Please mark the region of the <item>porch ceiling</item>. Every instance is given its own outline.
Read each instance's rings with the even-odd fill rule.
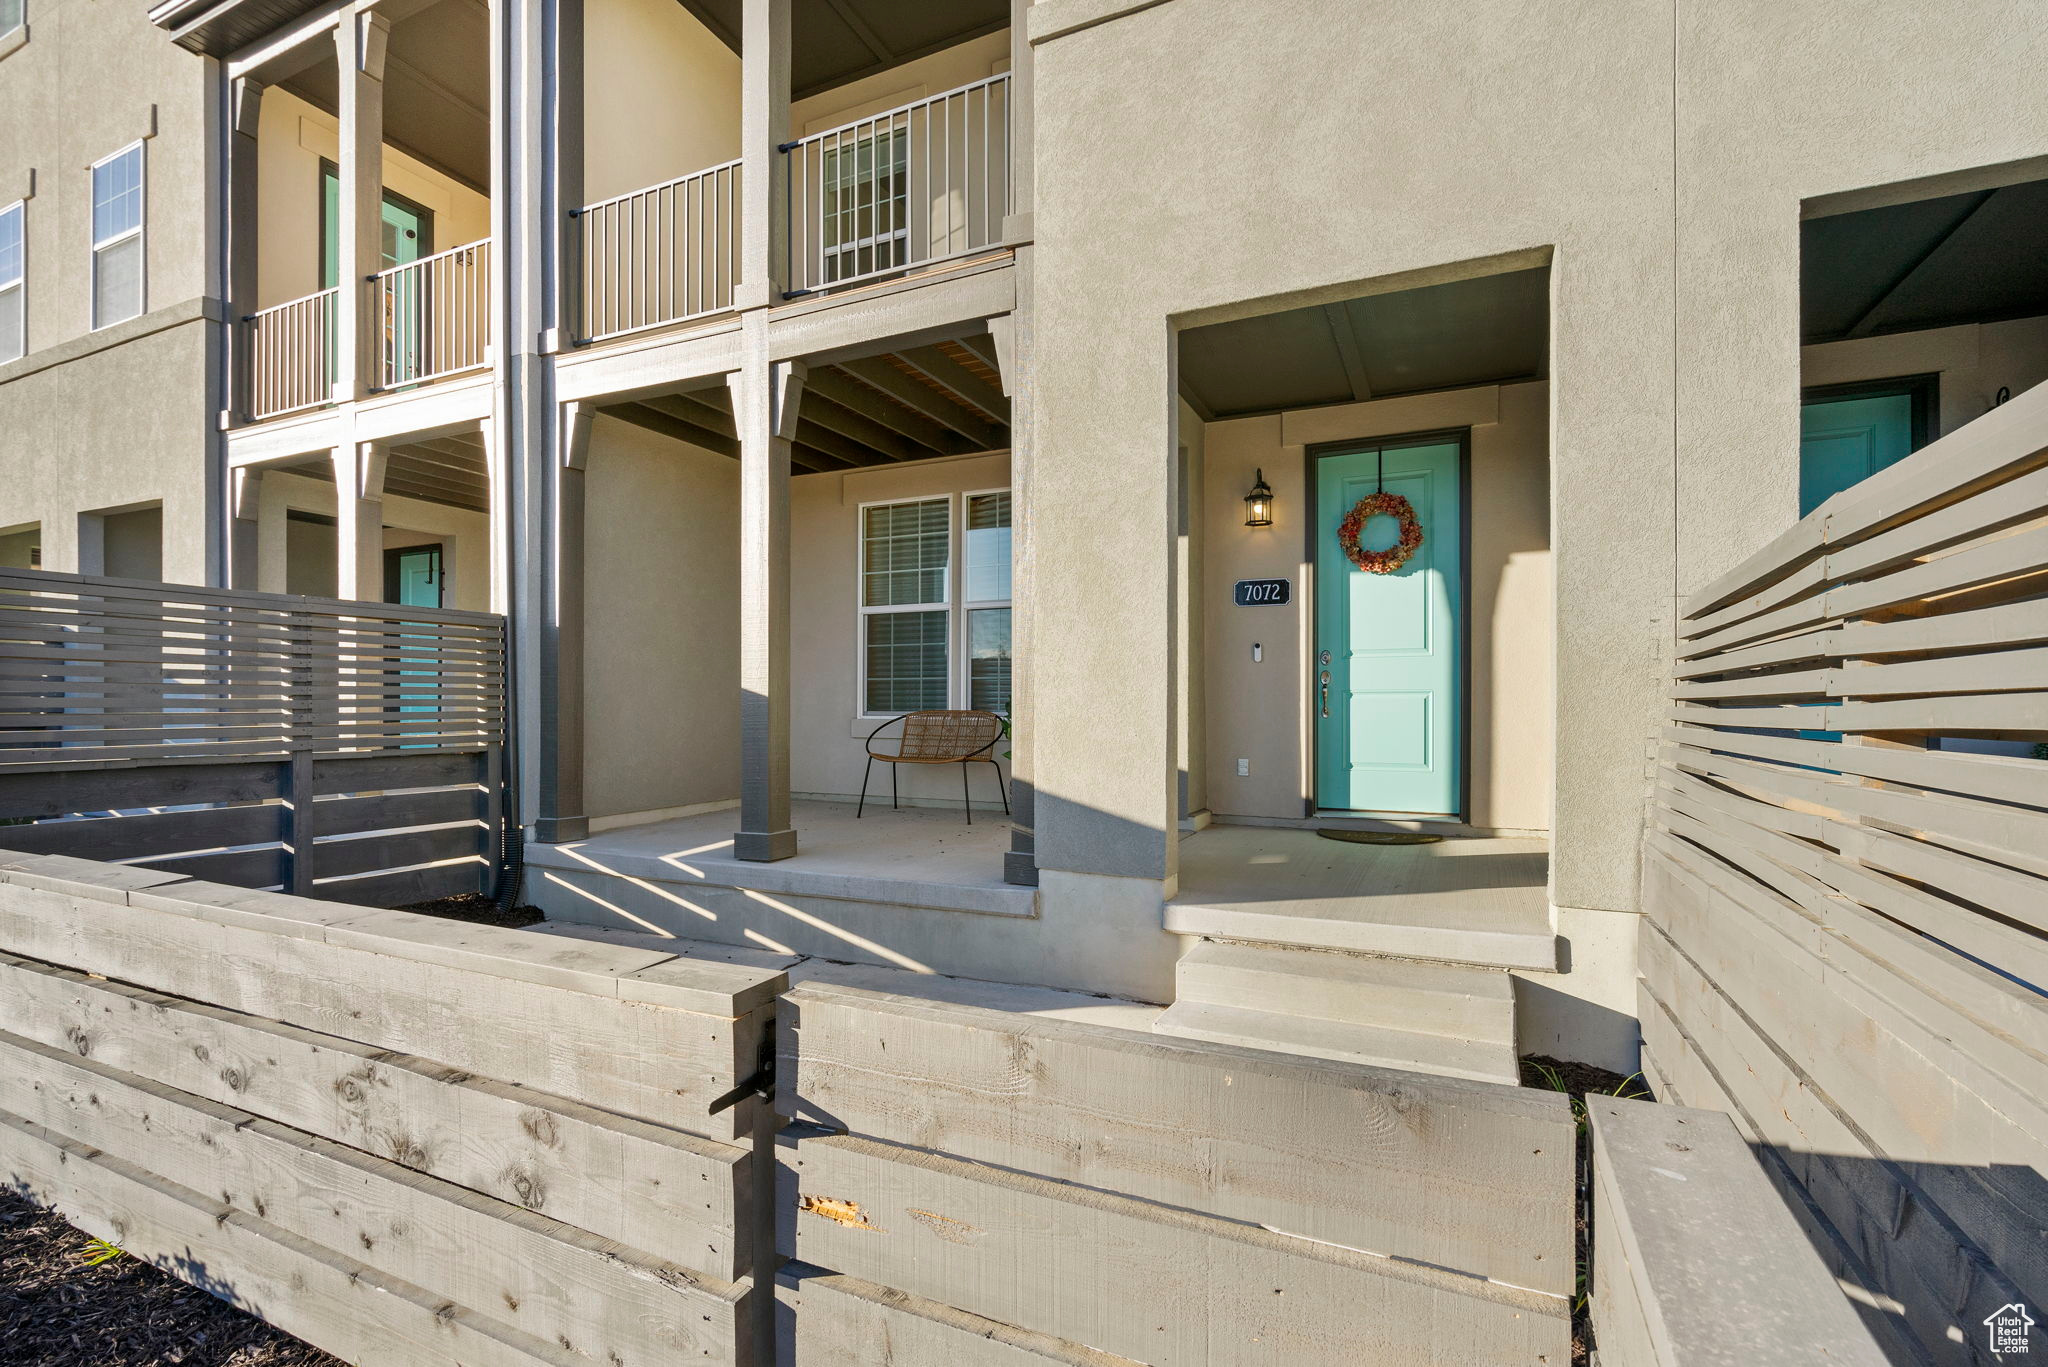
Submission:
[[[791,79],[793,98],[802,99],[1007,27],[1011,16],[1007,0],[793,0],[791,21],[793,44]],[[681,4],[734,52],[739,52],[743,0],[678,0]]]
[[[387,453],[385,494],[480,512],[489,510],[489,475],[481,438],[473,433],[393,445]],[[282,472],[332,484],[334,477],[332,464],[324,458],[315,458],[277,468]]]
[[[2048,181],[2033,182],[1810,219],[1802,221],[1802,341],[1808,344],[1969,323],[1980,323],[2048,314],[2048,252],[2041,251],[2042,225],[2048,221]]]
[[[1484,384],[1542,379],[1547,373],[1548,271],[1536,268],[1266,314],[1187,330],[1180,334],[1180,376],[1183,395],[1206,421]]]
[[[387,50],[384,117],[387,143],[479,192],[489,193],[489,10],[483,0],[439,0],[394,22]],[[332,115],[337,108],[337,73],[331,41],[318,45],[318,58],[280,83],[285,89]]]
[[[792,457],[797,473],[817,473],[1005,449],[1009,446],[1009,403],[1001,392],[992,340],[986,333],[811,367],[804,388]],[[681,441],[734,458],[740,453],[727,389],[719,386],[651,397],[605,406],[605,414]]]
[[[385,487],[388,494],[475,511],[489,511],[489,473],[481,438],[473,433],[392,446],[387,458]]]

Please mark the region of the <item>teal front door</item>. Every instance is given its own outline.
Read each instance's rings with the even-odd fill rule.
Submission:
[[[1917,446],[1913,393],[1903,391],[1847,397],[1814,397],[1803,402],[1801,412],[1800,516],[1804,516],[1829,498],[1910,454]]]
[[[387,550],[386,555],[386,589],[387,601],[409,606],[444,607],[443,551],[439,545]]]
[[[1312,675],[1316,762],[1315,795],[1319,808],[1455,816],[1463,809],[1463,566],[1462,444],[1435,438],[1424,444],[1373,446],[1325,455],[1316,460],[1316,633]],[[1355,503],[1382,487],[1409,500],[1424,532],[1421,545],[1400,569],[1385,575],[1358,570],[1339,544],[1340,525]],[[1359,541],[1368,552],[1390,547],[1398,540],[1399,524],[1384,514],[1366,520]]]
[[[442,548],[438,545],[387,550],[385,554],[386,601],[409,606],[440,608],[445,604],[445,574]],[[400,693],[399,710],[401,714],[434,713],[438,708],[438,672],[432,669],[403,669],[398,671],[400,678],[422,680],[417,684],[401,684],[401,688],[417,688],[422,691]]]

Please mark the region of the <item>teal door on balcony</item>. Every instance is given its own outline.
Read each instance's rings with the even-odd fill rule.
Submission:
[[[381,269],[410,263],[430,253],[431,211],[387,190],[382,204]],[[321,289],[333,288],[339,277],[339,224],[340,210],[338,172],[330,165],[323,165],[321,219]]]
[[[1463,807],[1463,620],[1465,589],[1461,440],[1433,439],[1426,442],[1334,452],[1315,460],[1315,630],[1311,702],[1315,723],[1315,804],[1324,809],[1456,816]],[[1423,531],[1423,542],[1406,563],[1389,574],[1357,570],[1340,545],[1339,528],[1354,504],[1381,488],[1409,499]],[[1399,523],[1384,514],[1367,519],[1359,543],[1369,552],[1389,548],[1399,537]]]
[[[409,278],[387,300],[384,318],[370,320],[372,326],[380,328],[395,383],[421,372],[420,350],[426,301],[419,297],[420,282]],[[432,212],[387,190],[381,206],[381,270],[409,264],[430,253]],[[340,203],[338,173],[332,165],[323,163],[321,215],[321,289],[333,288],[339,277],[339,229]],[[333,355],[332,337],[328,354]]]
[[[1892,392],[1845,396],[1813,396],[1802,402],[1801,425],[1799,512],[1802,517],[1831,497],[1907,456],[1920,445],[1924,418],[1916,418],[1916,395],[1909,389]]]

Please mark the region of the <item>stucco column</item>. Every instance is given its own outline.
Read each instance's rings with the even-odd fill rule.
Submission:
[[[390,19],[373,11],[347,15],[336,29],[339,126],[337,260],[335,399],[343,401],[366,396],[374,381],[374,338],[367,280],[382,267],[381,235],[383,102],[383,74]]]
[[[526,629],[536,634],[537,681],[543,725],[537,733],[537,777],[531,807],[536,839],[545,844],[585,839],[589,832],[584,800],[585,476],[595,409],[589,402],[561,404],[558,458],[549,462],[545,493],[551,534],[544,543],[544,597]]]
[[[230,559],[228,581],[230,588],[256,590],[260,588],[260,514],[262,473],[260,469],[243,467],[229,471],[228,490],[230,525],[229,548]]]
[[[1010,401],[1012,522],[1011,658],[1010,763],[1011,846],[1004,856],[1003,881],[1033,887],[1039,882],[1035,851],[1036,820],[1033,614],[1036,568],[1036,520],[1031,363],[1032,330],[1030,308],[1033,250],[1027,243],[1017,251],[1014,269],[1017,306],[1012,314],[989,321],[1002,387]]]
[[[1122,915],[1157,917],[1160,897],[1174,892],[1178,871],[1177,647],[1175,567],[1178,556],[1176,476],[1177,404],[1170,332],[1156,320],[1148,326],[1135,306],[1107,321],[1087,282],[1035,281],[1033,383],[1049,401],[1032,406],[1030,470],[1031,489],[1052,492],[1031,502],[1031,690],[1035,857],[1047,895],[1120,906]],[[1086,488],[1088,498],[1058,497],[1057,491]]]
[[[258,297],[259,167],[258,125],[264,85],[242,77],[230,86],[230,126],[227,150],[226,245],[228,302],[227,355],[227,407],[235,420],[246,420],[249,395],[245,384],[247,331],[242,320],[256,310]]]
[[[337,499],[337,597],[360,601],[382,602],[385,598],[382,513],[387,449],[382,443],[366,442],[334,447],[332,457]]]
[[[780,302],[788,283],[788,181],[782,144],[789,138],[791,32],[789,0],[744,0],[742,31],[742,155],[739,264],[734,306],[746,310]]]
[[[581,576],[581,545],[564,546],[561,504],[565,491],[577,513],[567,524],[573,535],[581,533],[580,474],[565,483],[561,475],[565,436],[581,469],[574,441],[588,438],[589,410],[563,413],[555,401],[547,349],[560,340],[565,180],[573,183],[580,160],[580,8],[568,0],[493,0],[491,174],[493,396],[486,439],[497,533],[505,539],[501,584],[509,619],[514,766],[511,785],[515,816],[536,841],[553,843],[587,836],[582,783],[580,576],[573,594],[564,592],[562,571]],[[565,602],[574,607],[565,639],[560,614]]]
[[[790,814],[790,500],[791,447],[806,369],[802,362],[768,360],[765,323],[749,323],[746,364],[728,377],[741,450],[740,551],[741,814],[733,852],[740,859],[766,861],[788,858],[798,851]]]

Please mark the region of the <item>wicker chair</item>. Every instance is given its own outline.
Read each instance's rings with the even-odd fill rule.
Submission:
[[[1009,815],[1007,792],[997,760],[989,753],[1004,733],[1004,718],[985,710],[925,710],[890,718],[874,729],[867,740],[868,762],[856,815],[861,817],[873,764],[878,760],[891,765],[892,809],[898,809],[898,766],[909,764],[960,764],[962,771],[963,805],[969,825],[972,819],[968,795],[968,764],[983,761],[996,768],[1005,815]],[[903,727],[894,752],[877,751],[876,743],[883,731],[899,724]]]

